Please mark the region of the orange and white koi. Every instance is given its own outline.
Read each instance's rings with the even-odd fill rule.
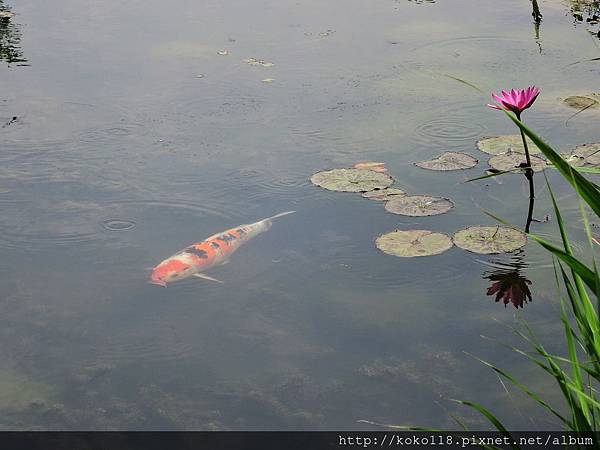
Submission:
[[[168,283],[182,280],[193,276],[217,282],[222,282],[204,274],[203,272],[213,267],[225,264],[229,261],[230,256],[242,245],[257,235],[267,231],[271,228],[273,219],[294,213],[296,211],[287,211],[251,224],[242,225],[214,235],[200,242],[187,247],[179,252],[166,259],[153,268],[150,283],[166,287]]]

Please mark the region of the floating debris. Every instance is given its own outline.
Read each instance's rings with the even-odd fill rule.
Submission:
[[[565,160],[575,167],[586,165],[587,166],[600,167],[600,143],[591,143],[578,146],[573,149],[569,155],[566,155]]]
[[[451,200],[445,198],[428,196],[405,196],[388,201],[385,206],[386,210],[392,213],[409,216],[429,216],[442,214],[451,210],[455,206]]]
[[[494,169],[501,171],[508,171],[520,167],[526,167],[527,164],[525,155],[520,153],[512,152],[493,156],[489,161],[489,165]],[[530,155],[531,167],[535,173],[544,169],[547,165],[546,161],[539,157]]]
[[[477,148],[486,153],[493,155],[497,155],[512,152],[520,153],[524,154],[525,152],[521,135],[503,135],[501,136],[487,137],[477,142]],[[526,138],[528,149],[530,154],[538,154],[542,152],[527,136]]]
[[[446,152],[434,159],[415,163],[415,165],[424,169],[439,171],[447,171],[468,169],[476,166],[478,163],[477,159],[465,153],[459,152]]]
[[[133,229],[137,225],[134,221],[122,219],[107,219],[102,222],[102,227],[109,231],[125,231]]]
[[[10,11],[0,11],[0,19],[9,19],[15,16],[15,13],[14,13]]]
[[[272,83],[276,80],[272,78],[266,78],[261,80],[262,83]]]
[[[203,74],[200,74],[196,75],[196,78],[203,78],[206,76]]]
[[[403,257],[409,257],[428,256],[440,254],[452,248],[453,244],[452,239],[446,234],[434,232],[426,230],[408,230],[404,231],[399,230],[382,235],[376,239],[376,247],[383,252],[394,256]]]
[[[568,106],[577,109],[584,109],[595,108],[600,105],[600,94],[596,93],[592,93],[584,96],[579,95],[567,97],[562,101]]]
[[[218,55],[225,56],[229,55],[229,51],[227,50],[222,50],[217,52]]]
[[[243,62],[253,66],[271,67],[275,66],[275,64],[270,62],[266,62],[265,60],[254,58],[247,58],[249,59],[244,59]]]
[[[319,35],[321,37],[326,37],[331,35],[332,34],[336,32],[335,30],[329,29],[324,32],[320,32]]]
[[[11,190],[10,189],[0,188],[0,194],[3,194],[11,192]]]
[[[394,188],[386,188],[382,189],[377,189],[363,193],[362,197],[372,200],[379,201],[388,201],[402,196],[406,196],[406,192],[400,189]]]
[[[365,192],[385,188],[391,185],[394,181],[392,177],[386,174],[375,172],[371,170],[345,169],[336,169],[328,171],[318,172],[311,177],[311,182],[316,185],[329,190],[347,192]]]
[[[509,253],[526,245],[527,241],[526,235],[519,231],[509,228],[497,226],[475,226],[458,231],[453,237],[454,244],[460,248],[474,253],[485,254]]]
[[[377,162],[362,162],[354,165],[353,168],[361,170],[371,170],[377,172],[383,173],[387,173],[387,168],[385,168],[385,163]]]

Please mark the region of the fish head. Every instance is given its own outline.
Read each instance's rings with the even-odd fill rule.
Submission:
[[[194,273],[193,269],[190,265],[174,258],[165,261],[153,269],[149,283],[161,286],[166,287],[168,283],[174,282],[186,278]]]

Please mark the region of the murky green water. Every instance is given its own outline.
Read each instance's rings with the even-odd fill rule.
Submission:
[[[599,62],[568,64],[599,56],[599,42],[581,22],[574,26],[571,5],[551,0],[540,5],[544,18],[536,39],[529,1],[306,1],[75,1],[35,2],[26,0],[3,5],[17,14],[1,26],[0,171],[0,426],[5,429],[364,429],[358,420],[455,428],[449,414],[459,414],[474,430],[488,427],[480,417],[446,399],[472,399],[492,408],[511,428],[557,428],[557,424],[516,392],[507,393],[492,372],[464,352],[498,363],[553,399],[552,383],[500,345],[480,338],[481,333],[507,343],[520,343],[506,327],[526,318],[551,350],[561,350],[559,307],[549,257],[533,243],[509,257],[483,257],[455,249],[434,258],[403,259],[385,255],[373,247],[376,236],[396,229],[424,228],[451,234],[465,226],[492,223],[479,209],[483,207],[517,224],[526,221],[527,187],[521,176],[461,185],[466,177],[481,175],[487,156],[474,148],[478,137],[514,132],[504,115],[484,107],[488,99],[443,74],[470,80],[486,91],[537,84],[543,93],[524,119],[559,149],[598,140],[598,112],[587,111],[565,123],[573,111],[561,104],[561,97],[597,91]],[[308,182],[313,172],[367,160],[384,161],[400,187],[410,192],[451,197],[457,206],[450,214],[412,219],[386,213],[380,204],[352,195],[321,190]],[[147,284],[148,268],[183,247],[219,231],[291,209],[298,210],[237,252],[229,264],[209,272],[225,285],[193,279],[163,289]],[[533,301],[517,312],[485,295],[494,271],[515,266],[530,281]],[[475,170],[439,174],[412,165],[448,150],[466,151],[482,160]],[[586,252],[574,196],[555,173],[551,177],[581,253]],[[547,191],[539,175],[536,218],[551,212]],[[533,224],[536,233],[554,237],[556,223]],[[253,57],[274,63],[274,67],[250,66],[242,60]]]

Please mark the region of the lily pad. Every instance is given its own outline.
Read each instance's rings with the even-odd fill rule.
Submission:
[[[578,159],[582,160],[583,164],[596,167],[600,167],[600,143],[592,143],[588,144],[585,144],[575,147],[572,151],[570,155],[571,159]]]
[[[330,171],[318,172],[311,177],[311,182],[316,185],[328,190],[348,192],[365,192],[388,187],[394,182],[393,178],[389,175],[368,170],[348,169],[335,169]]]
[[[567,97],[562,101],[568,106],[578,109],[595,108],[600,105],[599,101],[599,94],[590,94],[586,96],[581,96],[579,95]]]
[[[567,163],[573,167],[580,167],[585,165],[585,159],[575,154],[567,153],[562,153],[561,156]]]
[[[427,196],[406,196],[388,201],[385,206],[385,209],[391,213],[410,216],[429,216],[442,214],[447,212],[452,209],[454,205],[452,201],[446,198]]]
[[[432,160],[419,162],[415,163],[416,166],[429,170],[440,171],[446,171],[468,169],[477,165],[478,161],[477,159],[467,154],[460,152],[446,152]]]
[[[383,252],[394,256],[403,257],[409,257],[428,256],[440,254],[450,249],[453,245],[451,238],[446,234],[434,232],[426,230],[408,230],[404,231],[399,230],[382,235],[376,239],[376,247]]]
[[[489,165],[493,168],[500,171],[506,171],[514,169],[520,166],[521,164],[526,165],[526,159],[525,155],[520,153],[511,152],[494,156],[489,160]],[[531,166],[534,172],[538,172],[542,170],[547,166],[546,161],[536,156],[530,156],[531,162]]]
[[[354,165],[353,168],[361,170],[371,170],[376,172],[385,173],[387,172],[387,168],[385,168],[385,163],[377,162],[362,162]]]
[[[403,196],[406,196],[406,192],[400,189],[394,188],[386,188],[382,189],[376,189],[362,194],[362,197],[372,200],[379,201],[386,201]]]
[[[520,153],[524,154],[525,152],[521,135],[503,135],[501,136],[487,137],[477,142],[477,148],[482,151],[492,155],[497,155],[512,152]],[[542,152],[527,136],[526,138],[527,145],[530,154],[538,154]]]
[[[453,237],[454,244],[460,248],[471,252],[483,254],[494,254],[511,252],[525,246],[527,242],[526,235],[519,231],[509,228],[497,226],[475,226],[458,231]]]
[[[266,62],[265,60],[254,58],[247,58],[249,59],[245,59],[242,61],[250,65],[257,66],[267,67],[271,67],[275,66],[275,64],[270,62]]]

